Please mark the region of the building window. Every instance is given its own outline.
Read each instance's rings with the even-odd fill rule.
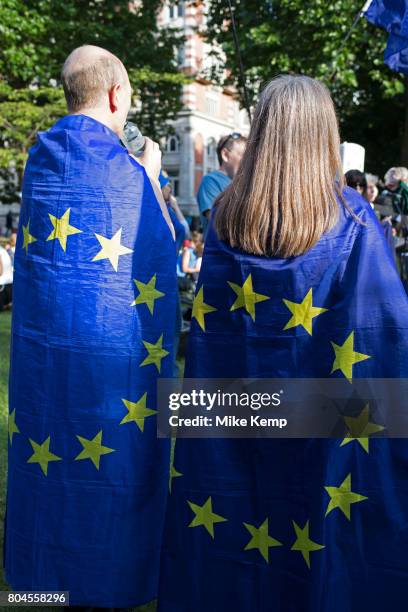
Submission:
[[[179,135],[171,135],[167,138],[166,147],[166,152],[171,153],[178,153],[180,150],[180,140],[178,136]]]
[[[169,16],[170,20],[182,17],[184,16],[184,2],[180,0],[180,1],[175,4],[172,4],[169,8]]]
[[[216,150],[217,144],[215,138],[211,138],[207,141],[206,150],[206,166],[205,170],[207,173],[216,170],[218,165],[217,158]]]
[[[218,112],[218,107],[217,100],[213,97],[211,97],[207,96],[205,102],[205,108],[206,112],[209,116],[213,117],[217,116]]]

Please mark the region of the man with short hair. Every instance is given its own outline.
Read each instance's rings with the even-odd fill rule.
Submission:
[[[225,190],[231,182],[237,171],[244,153],[247,139],[238,132],[235,132],[220,139],[217,146],[217,155],[220,168],[204,176],[201,182],[197,195],[197,199],[202,220],[204,234],[206,234],[212,207],[217,196]]]
[[[176,287],[174,233],[158,182],[161,160],[158,146],[147,138],[145,151],[137,162],[119,141],[131,103],[131,88],[126,70],[120,60],[104,49],[85,45],[73,51],[63,66],[62,79],[69,112],[48,131],[40,134],[30,154],[25,172],[19,232],[15,256],[13,337],[11,359],[9,433],[9,464],[5,544],[5,579],[15,591],[69,591],[71,605],[85,608],[131,608],[156,598],[161,538],[169,472],[169,441],[156,439],[157,377],[172,375]]]

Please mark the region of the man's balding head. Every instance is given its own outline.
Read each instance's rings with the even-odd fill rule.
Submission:
[[[88,111],[84,114],[104,113],[107,125],[116,131],[122,129],[130,106],[130,95],[131,91],[127,72],[121,61],[114,55],[105,49],[91,45],[85,45],[75,49],[67,58],[63,67],[61,77],[69,112],[76,113]]]

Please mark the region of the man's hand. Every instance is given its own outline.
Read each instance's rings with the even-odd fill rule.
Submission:
[[[155,181],[157,181],[160,173],[161,167],[161,159],[162,155],[158,144],[147,137],[145,137],[145,147],[142,155],[137,158],[137,161],[142,165],[143,165],[149,177]]]

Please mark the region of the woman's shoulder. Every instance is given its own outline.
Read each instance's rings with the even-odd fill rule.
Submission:
[[[371,217],[372,213],[372,208],[369,202],[359,193],[354,189],[350,187],[346,186],[343,190],[342,195],[345,202],[347,206],[343,206],[344,211],[350,215],[350,211],[351,212],[362,220],[367,216]]]

